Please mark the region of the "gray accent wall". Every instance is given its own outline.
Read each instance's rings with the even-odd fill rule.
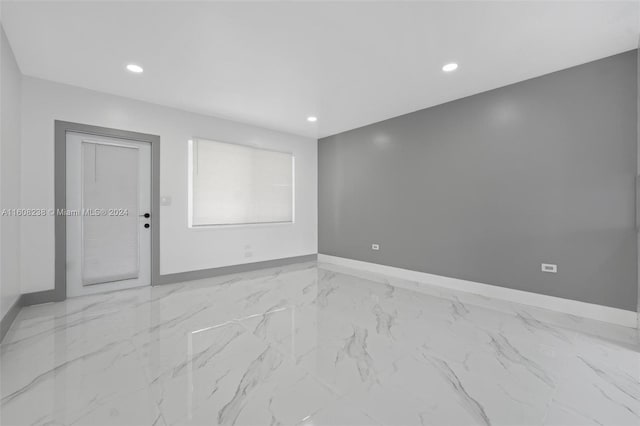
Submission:
[[[319,145],[319,253],[463,279],[635,311],[638,299],[635,215],[635,187],[637,144],[637,50],[617,55],[321,139]],[[558,264],[558,274],[541,272],[541,262]],[[380,251],[371,251],[371,243],[380,244]],[[455,73],[445,78],[455,80]]]

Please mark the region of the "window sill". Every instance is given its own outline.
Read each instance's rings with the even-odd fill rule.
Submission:
[[[236,224],[205,225],[190,225],[187,227],[191,230],[211,230],[222,229],[245,228],[254,228],[273,227],[277,227],[290,226],[295,224],[295,220],[291,222],[278,222],[258,223]]]

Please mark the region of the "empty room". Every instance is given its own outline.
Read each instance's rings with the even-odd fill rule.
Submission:
[[[639,83],[640,1],[399,1],[356,1],[0,0],[0,426],[170,426],[174,425],[299,426],[497,426],[640,426],[640,284],[638,277],[640,221]]]

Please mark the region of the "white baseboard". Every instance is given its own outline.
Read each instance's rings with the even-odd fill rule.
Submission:
[[[332,264],[389,276],[410,281],[422,282],[450,289],[472,293],[494,298],[555,311],[596,320],[634,328],[638,327],[638,313],[621,309],[567,299],[535,293],[486,284],[389,266],[322,254],[318,254],[318,262]]]

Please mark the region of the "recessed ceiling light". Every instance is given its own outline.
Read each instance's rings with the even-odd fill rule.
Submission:
[[[317,117],[313,116],[309,116],[308,118],[307,116],[307,121],[311,122],[315,122],[317,121]]]
[[[458,68],[458,64],[456,63],[448,63],[442,67],[442,70],[446,72],[450,72],[454,71]]]
[[[129,64],[125,67],[131,72],[136,73],[141,73],[143,72],[143,68],[141,66],[134,64]]]

